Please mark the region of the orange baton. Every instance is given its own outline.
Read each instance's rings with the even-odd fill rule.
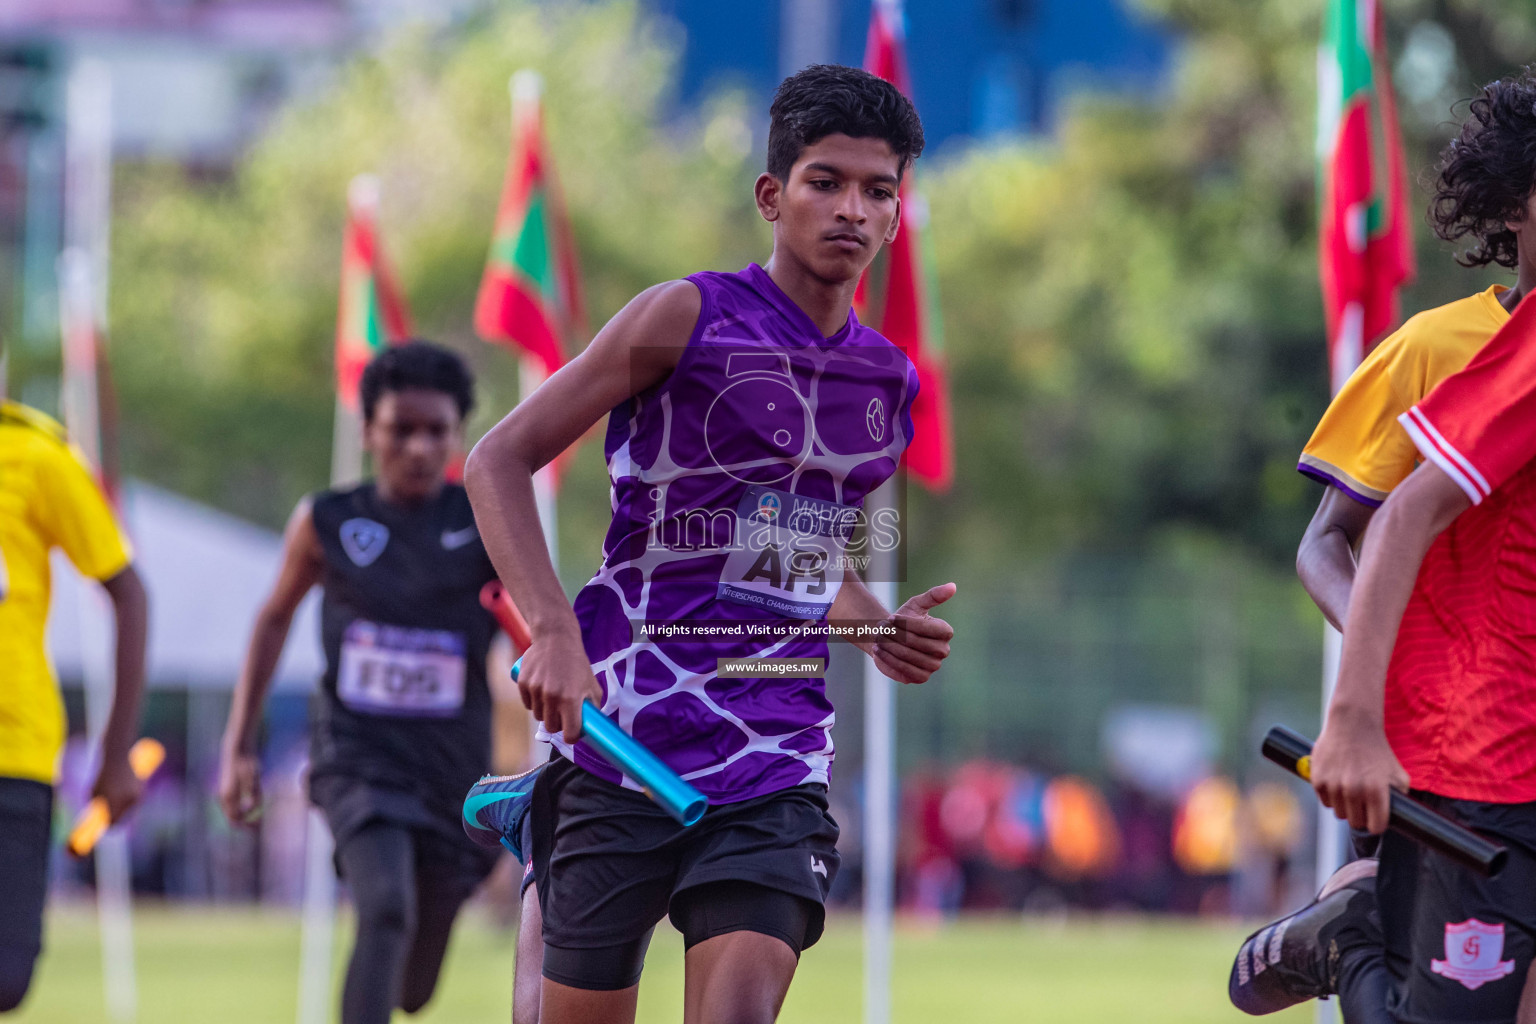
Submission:
[[[76,858],[88,855],[111,824],[109,808],[105,799],[98,796],[93,798],[77,817],[65,846]],[[140,780],[146,780],[159,768],[165,758],[165,749],[159,741],[148,737],[137,740],[130,750],[128,756],[131,769]]]

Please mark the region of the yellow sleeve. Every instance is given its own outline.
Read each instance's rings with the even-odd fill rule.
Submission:
[[[1400,333],[1386,340],[1367,357],[1330,404],[1303,451],[1298,466],[1300,472],[1338,488],[1364,504],[1375,508],[1415,469],[1418,451],[1397,418],[1414,403],[1412,381],[1422,375],[1422,367],[1414,367],[1412,350]]]
[[[99,580],[107,580],[121,572],[132,561],[129,545],[117,525],[107,501],[80,456],[71,448],[61,445],[49,445],[49,454],[40,467],[41,523],[51,545],[61,547],[80,574]]]

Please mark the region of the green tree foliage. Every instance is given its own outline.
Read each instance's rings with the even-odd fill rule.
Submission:
[[[343,67],[330,87],[285,109],[226,180],[200,181],[178,167],[131,168],[121,172],[112,300],[114,355],[126,418],[129,470],[269,523],[279,523],[300,493],[326,483],[332,406],[332,345],[347,183],[358,172],[377,172],[382,184],[381,232],[422,336],[453,344],[470,357],[482,377],[481,411],[470,426],[473,438],[516,401],[515,358],[475,339],[469,322],[507,161],[510,131],[508,80],[514,70],[532,67],[544,74],[548,128],[584,265],[590,315],[599,323],[647,285],[703,267],[737,267],[764,249],[768,235],[750,212],[750,135],[739,100],[725,95],[682,124],[659,122],[675,62],[673,49],[627,5],[504,4],[444,34],[412,33]],[[605,508],[599,455],[587,451],[578,468],[572,509]]]
[[[1183,40],[1164,89],[1151,97],[1082,96],[1066,106],[1051,138],[939,152],[920,166],[952,377],[960,475],[950,496],[909,493],[909,573],[914,586],[957,578],[963,590],[948,612],[968,637],[939,686],[902,697],[903,749],[911,756],[1020,748],[1050,727],[1083,767],[1100,709],[1127,694],[1208,707],[1233,751],[1245,748],[1248,717],[1269,700],[1315,710],[1318,619],[1290,575],[1295,543],[1319,493],[1294,471],[1296,456],[1326,402],[1325,342],[1315,263],[1315,72],[1320,4],[1273,0],[1139,0]],[[332,338],[345,188],[352,174],[373,170],[383,179],[383,235],[423,334],[459,346],[482,373],[482,404],[473,437],[516,398],[512,358],[473,339],[469,320],[507,155],[509,73],[530,66],[545,74],[552,141],[586,272],[589,318],[598,325],[644,286],[700,268],[733,269],[767,254],[769,234],[751,208],[751,137],[761,146],[765,113],[724,95],[693,114],[667,115],[676,57],[665,33],[629,3],[542,4],[526,1],[489,6],[479,19],[436,34],[412,33],[345,65],[326,88],[287,107],[229,176],[207,181],[164,166],[121,171],[111,314],[130,471],[274,524],[304,490],[324,484],[330,435]],[[1386,0],[1412,171],[1421,276],[1404,301],[1407,312],[1476,291],[1499,273],[1460,271],[1422,222],[1435,155],[1450,133],[1451,103],[1525,59],[1536,32],[1532,0]],[[608,514],[601,457],[588,443],[564,491],[561,528],[568,584],[586,577]]]
[[[1068,107],[1051,139],[973,150],[924,173],[956,400],[960,475],[955,494],[940,502],[915,494],[913,579],[964,578],[979,601],[954,609],[971,639],[945,678],[951,693],[904,697],[905,749],[1061,749],[1066,736],[1089,759],[1099,710],[1125,697],[1201,703],[1221,728],[1229,756],[1246,750],[1248,717],[1267,704],[1315,715],[1320,619],[1294,582],[1289,563],[1320,489],[1295,473],[1296,457],[1327,401],[1325,334],[1316,267],[1315,67],[1321,4],[1244,0],[1142,0],[1182,41],[1165,91],[1152,97],[1084,96]],[[1405,315],[1508,279],[1504,270],[1462,271],[1423,221],[1437,157],[1479,83],[1517,70],[1529,48],[1534,4],[1520,0],[1485,5],[1455,0],[1388,0],[1386,14],[1407,143],[1420,276],[1404,296]],[[1028,695],[1043,685],[1050,707],[1030,711]]]

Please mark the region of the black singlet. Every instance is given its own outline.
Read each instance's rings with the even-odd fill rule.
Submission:
[[[415,508],[382,502],[372,481],[348,490],[322,492],[313,498],[312,517],[324,554],[321,636],[327,665],[316,703],[311,742],[311,781],[338,776],[412,793],[436,806],[454,806],[491,763],[491,700],[485,676],[485,659],[496,625],[478,602],[479,589],[496,575],[477,533],[468,497],[462,486],[447,484],[436,499]]]

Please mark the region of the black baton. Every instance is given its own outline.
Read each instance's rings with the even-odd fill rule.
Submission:
[[[1407,795],[1391,790],[1389,828],[1487,877],[1493,877],[1503,868],[1508,856],[1508,849],[1481,836]],[[1310,761],[1313,744],[1303,736],[1283,726],[1275,726],[1268,730],[1261,748],[1263,756],[1303,779],[1310,781]]]

